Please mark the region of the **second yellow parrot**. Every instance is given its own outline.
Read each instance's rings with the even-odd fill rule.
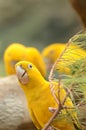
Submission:
[[[60,60],[56,66],[56,68],[58,71],[58,72],[66,74],[68,74],[72,75],[76,73],[74,72],[76,68],[73,67],[74,64],[75,66],[76,62],[77,61],[78,61],[84,58],[86,58],[86,51],[82,49],[78,46],[73,45],[71,44],[60,59]],[[56,43],[52,44],[46,47],[42,52],[42,54],[46,63],[47,68],[51,68],[54,63],[55,62],[58,57],[59,59],[59,57],[65,48],[66,46],[66,44],[65,44]],[[71,66],[72,65],[72,68]]]
[[[46,77],[46,66],[40,53],[39,50],[34,47],[27,47],[23,45],[20,43],[13,43],[9,45],[6,49],[4,53],[4,58],[5,68],[8,75],[16,74],[15,73],[15,67],[14,67],[16,63],[23,60],[32,62],[33,63],[34,63],[44,77]]]

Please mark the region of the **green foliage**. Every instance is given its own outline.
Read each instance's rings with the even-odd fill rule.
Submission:
[[[69,67],[71,70],[72,75],[76,74],[75,75],[75,76],[79,76],[79,77],[84,75],[85,74],[86,76],[86,57],[85,57],[83,58],[82,58],[78,60],[77,60],[71,65]]]
[[[67,45],[64,50],[60,58],[59,57],[59,61],[57,58],[57,64],[55,65],[59,65],[59,62],[62,62],[66,65],[63,67],[66,67],[70,69],[70,74],[65,74],[64,72],[62,73],[59,72],[58,75],[58,79],[56,78],[57,81],[60,82],[67,92],[70,91],[70,95],[69,95],[75,105],[74,105],[77,111],[78,115],[82,128],[82,130],[83,130],[85,126],[86,128],[86,113],[84,109],[82,108],[86,108],[86,55],[82,55],[86,53],[78,54],[78,49],[79,48],[84,51],[86,50],[86,31],[82,31],[78,33],[71,38],[67,44]],[[70,47],[72,45],[76,45],[77,47],[78,48],[74,48],[75,49],[77,50],[73,51],[73,48]],[[77,59],[77,57],[74,61],[74,56],[80,55],[79,56],[81,57]],[[70,51],[71,54],[69,55],[68,55]],[[72,55],[73,53],[75,53],[73,54],[75,55]],[[59,115],[58,116],[59,118]]]
[[[69,40],[71,43],[72,44],[78,45],[80,47],[85,50],[86,50],[86,31],[81,31],[75,35]]]

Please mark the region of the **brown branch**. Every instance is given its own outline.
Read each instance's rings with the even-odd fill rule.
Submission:
[[[48,78],[50,82],[52,81],[53,77],[53,73],[56,65],[58,65],[58,64],[61,60],[62,57],[68,48],[70,46],[71,42],[68,42],[66,45],[65,49],[63,50],[59,57],[58,59],[57,57],[57,59],[53,65],[52,67]]]
[[[59,104],[57,109],[56,110],[53,114],[52,116],[42,129],[42,130],[46,130],[50,125],[53,121],[54,119],[64,107],[63,107],[66,100],[69,95],[71,90],[73,86],[71,83],[71,87],[69,91],[69,89],[67,89],[67,92],[64,98],[60,104]]]
[[[84,104],[84,101],[82,101],[78,104],[77,105],[78,108]]]
[[[59,57],[60,58],[57,58],[56,62],[53,64],[55,65],[53,65],[48,78],[50,82],[50,89],[52,93],[52,94],[54,97],[58,105],[58,107],[55,112],[54,112],[52,116],[49,120],[45,125],[43,129],[42,127],[42,130],[46,130],[50,125],[54,119],[59,113],[63,108],[64,110],[64,104],[67,98],[68,97],[72,87],[71,87],[69,92],[69,89],[67,89],[66,94],[63,100],[62,101],[61,103],[60,98],[60,97],[59,98],[58,100],[53,90],[53,83],[52,82],[54,70],[56,65],[60,62],[62,57],[66,51],[68,47],[69,47],[71,43],[69,42],[68,42],[65,48]],[[60,90],[60,86],[61,83],[59,78],[59,81],[58,86]],[[60,91],[59,89],[58,92],[58,96],[61,96],[60,95]],[[72,86],[72,85],[71,84],[71,86]]]
[[[50,88],[53,96],[54,96],[54,98],[58,105],[60,104],[60,90],[61,82],[61,78],[59,78],[58,85],[58,99],[54,91],[53,87],[53,83],[50,84]]]
[[[52,90],[51,91],[53,96],[57,104],[59,105],[60,103],[56,96],[55,92]]]

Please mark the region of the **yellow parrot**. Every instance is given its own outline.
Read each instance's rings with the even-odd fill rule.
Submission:
[[[55,100],[51,92],[50,87],[50,82],[44,79],[43,77],[36,67],[30,62],[24,61],[20,61],[22,62],[18,62],[15,66],[16,73],[21,87],[23,89],[27,99],[28,104],[28,108],[33,122],[37,128],[38,129],[42,129],[44,126],[48,121],[52,115],[53,114],[49,111],[49,107],[58,108],[58,105]],[[66,109],[62,109],[58,116],[52,123],[51,126],[53,126],[55,128],[62,130],[75,130],[76,128],[79,129],[79,125],[76,112],[75,110],[76,109],[72,109],[72,107],[74,108],[74,105],[69,97],[67,97],[67,98],[64,105],[67,107],[71,107],[71,109]],[[62,86],[60,86],[60,97],[59,97],[58,92],[58,83],[56,82],[52,82],[54,86],[53,87],[55,93],[57,97],[57,98],[60,98],[60,101],[62,101],[66,95],[66,92]],[[61,116],[63,117],[60,117]]]
[[[15,74],[15,69],[14,68],[16,67],[14,67],[17,62],[23,60],[25,56],[26,49],[25,46],[19,43],[13,43],[9,45],[6,49],[4,53],[4,62],[6,71],[8,75]]]
[[[19,43],[14,43],[10,45],[9,45],[7,49],[5,50],[4,55],[4,61],[7,74],[15,74],[15,63],[18,63],[16,62],[24,60],[26,61],[30,61],[36,65],[36,66],[45,78],[46,76],[46,66],[40,53],[36,48],[32,47],[27,47]]]
[[[72,45],[70,45],[63,55],[59,62],[56,66],[56,68],[59,72],[67,74],[72,74],[70,75],[74,74],[74,69],[77,69],[75,68],[71,68],[71,64],[72,66],[77,61],[81,59],[86,58],[86,51],[82,49],[78,46]],[[42,52],[42,56],[43,56],[46,63],[47,68],[51,68],[54,63],[55,62],[58,57],[59,59],[59,57],[65,48],[66,46],[66,44],[58,43],[54,43],[50,45],[45,48],[44,49]]]
[[[45,78],[46,76],[46,66],[41,54],[36,48],[32,47],[28,47],[26,48],[27,54],[28,55],[26,55],[24,60],[32,62],[38,69]]]
[[[57,43],[59,44],[55,43],[53,44],[52,44],[44,48],[42,52],[42,55],[45,61],[47,69],[49,69],[49,71],[56,60],[60,55],[64,49],[65,48],[65,44],[61,43]]]

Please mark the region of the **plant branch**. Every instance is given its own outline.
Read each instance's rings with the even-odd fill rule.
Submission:
[[[45,125],[43,129],[41,130],[45,130],[49,127],[53,120],[59,113],[63,108],[65,102],[70,92],[70,90],[69,92],[67,88],[67,92],[63,100],[59,105],[57,109],[53,114],[51,118],[49,120]]]
[[[68,48],[70,46],[71,42],[68,42],[65,48],[60,55],[58,59],[57,57],[57,59],[53,65],[52,67],[48,78],[50,82],[52,81],[53,77],[53,73],[56,65],[58,65],[58,64],[61,60],[62,57]]]
[[[54,70],[56,65],[58,65],[58,64],[61,60],[62,57],[70,45],[72,43],[68,42],[65,48],[59,57],[58,59],[57,57],[57,59],[53,66],[52,67],[48,78],[50,82],[50,89],[52,93],[52,94],[54,97],[58,105],[58,107],[55,111],[52,116],[42,129],[42,130],[46,130],[50,125],[54,119],[59,113],[63,108],[64,110],[64,105],[67,98],[68,97],[73,85],[71,83],[70,87],[71,86],[70,90],[68,89],[67,88],[66,94],[63,100],[62,101],[61,103],[60,98],[60,97],[57,99],[57,95],[56,97],[54,90],[53,89],[53,83],[52,82]],[[61,82],[59,81],[61,81],[59,78],[58,88],[59,86],[58,92],[58,96],[60,96],[60,89]],[[65,108],[66,108],[66,107],[65,106]]]

